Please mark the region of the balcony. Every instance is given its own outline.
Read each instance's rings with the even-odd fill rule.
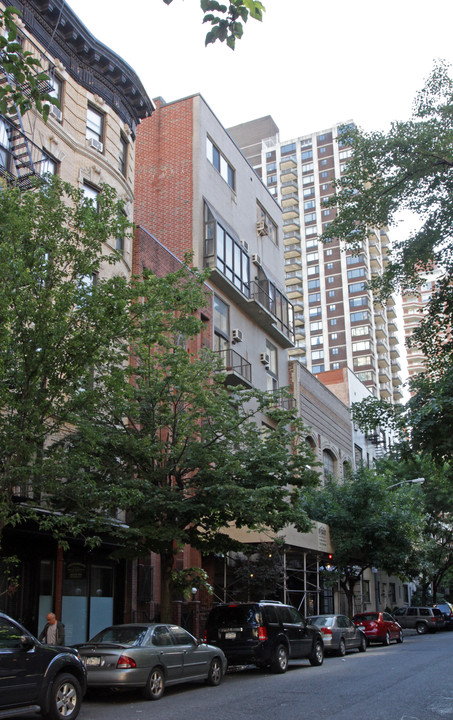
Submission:
[[[294,218],[299,218],[299,214],[298,205],[291,205],[291,206],[284,208],[283,209],[283,221],[290,220]],[[300,222],[299,225],[300,227]]]
[[[290,219],[284,219],[283,222],[283,229],[285,233],[287,233],[293,231],[299,231],[300,229],[300,221],[297,215]]]
[[[222,361],[226,375],[225,384],[232,386],[237,386],[241,385],[249,389],[252,387],[252,382],[251,363],[246,360],[236,351],[232,349],[227,349],[225,350],[216,351]]]
[[[300,283],[300,285],[292,285],[287,287],[287,292],[288,298],[295,302],[300,298],[302,299],[303,297],[303,287]]]
[[[399,388],[395,388],[393,394],[394,401],[397,401],[402,399],[403,397],[403,392]]]
[[[279,408],[283,410],[295,410],[296,406],[296,399],[293,397],[288,397],[279,390],[269,393],[270,396],[274,402],[274,408]]]
[[[282,195],[286,195],[292,193],[297,193],[298,191],[297,179],[295,180],[290,180],[281,184],[281,193]]]
[[[290,257],[285,259],[285,270],[289,272],[290,271],[297,271],[302,269],[302,265],[301,262],[300,257]]]
[[[289,170],[292,170],[297,168],[297,163],[296,156],[289,156],[282,159],[280,163],[280,168],[281,172]]]
[[[289,169],[282,171],[280,177],[282,185],[290,181],[296,181],[297,183],[297,172],[296,168],[292,169],[289,168]]]
[[[290,193],[283,196],[281,202],[282,208],[290,207],[291,206],[296,205],[298,208],[299,202],[299,197],[297,193]]]
[[[293,244],[295,240],[299,242],[299,246],[300,246],[301,238],[301,233],[296,230],[292,230],[294,231],[285,231],[283,235],[284,244],[286,245],[289,244]]]
[[[299,243],[293,243],[295,244],[287,245],[284,247],[285,259],[291,258],[301,257],[301,247]]]
[[[384,353],[379,353],[378,356],[378,360],[379,368],[388,368],[390,363],[389,362],[389,358],[388,354]]]
[[[271,337],[283,348],[293,347],[294,341],[293,318],[293,308],[292,303],[288,302],[287,297],[282,293],[270,282],[251,281],[249,298],[237,294],[236,299],[238,306],[243,308],[247,314],[266,330]]]

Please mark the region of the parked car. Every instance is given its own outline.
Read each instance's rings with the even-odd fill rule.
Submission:
[[[334,652],[341,656],[345,656],[346,652],[353,649],[357,649],[362,652],[366,651],[367,647],[367,642],[365,632],[357,626],[345,615],[334,615],[327,614],[307,617],[307,620],[317,626],[322,634],[325,650],[325,652]]]
[[[311,665],[318,666],[324,662],[324,645],[320,629],[308,622],[293,606],[268,601],[258,602],[222,604],[210,610],[206,623],[205,640],[223,650],[230,665],[240,665],[253,664],[262,668],[269,666],[273,672],[282,673],[286,671],[289,658],[307,658]]]
[[[445,621],[445,625],[446,629],[453,629],[453,605],[447,601],[443,601],[435,604],[433,607],[436,608],[442,612]]]
[[[86,666],[89,688],[111,687],[116,688],[140,688],[145,698],[151,700],[161,699],[166,686],[198,680],[204,680],[213,687],[219,685],[226,671],[227,661],[221,649],[199,642],[186,630],[176,625],[157,623],[141,623],[135,624],[115,625],[104,629],[86,643],[76,645]]]
[[[86,690],[86,674],[84,665],[76,651],[72,648],[47,645],[42,644],[22,626],[7,615],[0,613],[0,718],[13,717],[38,711],[48,720],[75,720],[79,713],[83,696]]]
[[[401,626],[388,612],[376,612],[372,611],[363,613],[356,614],[352,619],[357,626],[362,629],[366,636],[368,643],[377,642],[388,646],[393,639],[398,643],[403,643],[403,631]]]
[[[436,608],[421,606],[400,607],[393,611],[393,616],[403,628],[414,629],[420,634],[424,634],[428,632],[434,632],[445,627],[445,621],[441,611]]]

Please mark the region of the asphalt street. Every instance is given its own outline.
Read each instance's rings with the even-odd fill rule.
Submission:
[[[440,632],[434,635],[418,636],[413,632],[407,631],[402,645],[392,643],[390,647],[372,646],[366,653],[350,652],[345,658],[327,657],[322,667],[311,667],[307,661],[292,661],[286,675],[275,675],[252,668],[229,672],[220,686],[215,688],[199,683],[168,688],[162,699],[156,702],[143,701],[139,693],[91,692],[85,700],[79,716],[80,720],[231,720],[317,720],[324,718],[339,720],[447,720],[453,717],[453,632]]]

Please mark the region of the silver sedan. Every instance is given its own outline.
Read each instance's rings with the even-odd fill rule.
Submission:
[[[348,617],[341,615],[326,614],[314,616],[307,618],[311,623],[317,626],[322,635],[326,652],[336,652],[339,656],[344,656],[348,650],[357,648],[361,652],[366,651],[367,645],[367,641],[364,632],[354,625]]]
[[[220,649],[197,641],[192,635],[179,626],[157,623],[151,624],[142,623],[136,624],[117,625],[106,628],[86,643],[76,645],[86,667],[89,688],[111,687],[116,688],[141,688],[145,699],[157,700],[163,695],[165,686],[196,680],[205,680],[209,684],[215,686],[220,684],[227,667],[226,658]]]

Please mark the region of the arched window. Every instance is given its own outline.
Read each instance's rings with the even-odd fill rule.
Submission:
[[[324,478],[326,479],[329,477],[333,478],[335,475],[335,459],[332,453],[328,450],[323,450],[323,456]]]

